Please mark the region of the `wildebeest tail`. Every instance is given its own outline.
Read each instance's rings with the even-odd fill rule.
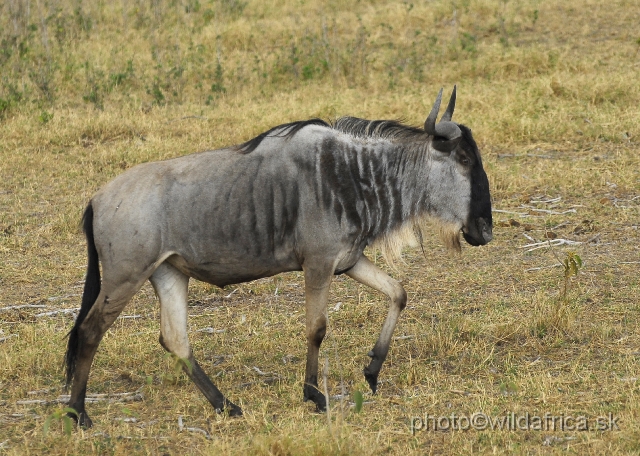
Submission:
[[[93,208],[90,201],[85,211],[82,220],[83,230],[87,239],[88,261],[86,277],[80,310],[73,327],[69,333],[68,345],[65,359],[66,367],[66,381],[67,387],[71,382],[74,375],[79,347],[78,331],[80,326],[95,302],[100,292],[101,286],[101,281],[99,265],[99,259],[94,240],[93,225]]]

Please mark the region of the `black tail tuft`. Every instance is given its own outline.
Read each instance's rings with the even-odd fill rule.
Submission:
[[[88,263],[84,288],[80,310],[73,327],[68,335],[69,337],[67,350],[65,358],[66,366],[66,383],[68,387],[72,381],[74,375],[79,347],[78,332],[80,326],[95,302],[100,292],[101,284],[98,253],[95,246],[93,228],[93,208],[90,201],[85,211],[82,220],[83,230],[87,239]]]

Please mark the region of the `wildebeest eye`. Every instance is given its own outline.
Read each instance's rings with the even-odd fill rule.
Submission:
[[[471,163],[470,159],[466,157],[461,157],[460,162],[461,164],[465,166],[469,166]]]

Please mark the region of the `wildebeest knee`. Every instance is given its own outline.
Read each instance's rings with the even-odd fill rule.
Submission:
[[[398,285],[392,298],[393,304],[398,307],[401,311],[402,310],[406,307],[407,301],[407,294],[403,287],[399,284]]]
[[[316,322],[316,325],[312,328],[310,330],[307,335],[308,340],[314,343],[318,346],[321,344],[326,334],[326,329],[327,323],[325,317]]]

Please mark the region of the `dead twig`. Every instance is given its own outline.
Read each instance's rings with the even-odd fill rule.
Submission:
[[[17,310],[25,308],[45,308],[48,306],[44,305],[38,305],[29,304],[25,305],[19,305],[4,307],[0,308],[0,311],[2,311]]]
[[[221,329],[215,330],[214,328],[210,327],[206,327],[195,331],[196,332],[201,332],[211,334],[218,333],[222,333],[226,332],[226,329]]]
[[[134,392],[107,394],[86,394],[85,402],[89,403],[104,402],[114,403],[117,402],[136,402],[144,400],[144,397],[140,390]],[[40,405],[67,404],[70,399],[70,395],[61,395],[57,398],[52,400],[37,399],[16,401],[16,405]]]
[[[562,198],[563,197],[556,197],[558,198],[553,198],[545,200],[530,200],[529,202],[532,204],[546,204],[559,202]]]
[[[67,299],[73,297],[78,297],[82,295],[78,294],[68,294],[70,295],[56,296],[50,297],[49,296],[48,301],[54,301]]]
[[[531,215],[529,214],[519,212],[511,211],[506,210],[492,209],[492,212],[500,213],[511,214],[517,215],[521,217],[527,217]]]
[[[579,245],[584,243],[582,242],[569,240],[565,239],[557,238],[558,239],[548,240],[544,241],[525,245],[519,248],[524,248],[529,249],[524,252],[528,252],[547,247],[556,247],[562,245]]]
[[[79,312],[80,308],[73,308],[69,309],[62,309],[54,311],[39,313],[35,315],[36,318],[53,316],[55,315],[62,314],[75,313]]]
[[[563,215],[569,213],[575,213],[578,211],[575,209],[570,209],[560,212],[551,210],[534,208],[535,207],[523,206],[522,207],[527,209],[530,211],[539,212],[552,215]]]

